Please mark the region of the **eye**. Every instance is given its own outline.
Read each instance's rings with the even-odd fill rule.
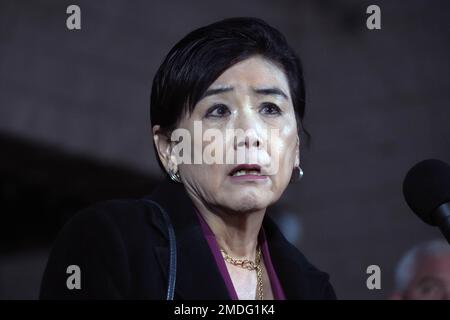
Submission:
[[[277,115],[281,115],[282,111],[281,110],[276,104],[267,102],[268,103],[263,103],[261,107],[260,112],[266,115],[272,116]]]
[[[222,104],[215,104],[207,110],[205,117],[208,118],[220,118],[225,117],[231,113],[229,109],[226,105]]]

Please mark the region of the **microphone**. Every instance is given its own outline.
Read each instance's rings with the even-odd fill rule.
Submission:
[[[403,184],[403,191],[404,197],[408,205],[419,218],[426,223],[432,226],[438,226],[445,238],[450,244],[450,165],[442,161],[434,159],[428,159],[420,162],[411,168],[406,175]]]

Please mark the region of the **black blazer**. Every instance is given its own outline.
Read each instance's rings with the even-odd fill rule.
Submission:
[[[41,285],[40,299],[166,299],[169,256],[167,228],[160,211],[139,199],[105,201],[83,210],[75,215],[63,228],[51,252]],[[175,299],[230,299],[227,289],[208,245],[201,231],[201,227],[193,209],[193,204],[182,185],[169,182],[165,182],[148,197],[159,203],[169,215],[175,231],[177,247],[177,264]],[[291,244],[286,240],[272,220],[266,216],[263,223],[273,264],[279,278],[287,299],[335,299],[336,297],[327,274],[318,270]],[[69,265],[78,265],[81,271],[81,289],[67,289],[66,282],[69,275],[66,271]]]

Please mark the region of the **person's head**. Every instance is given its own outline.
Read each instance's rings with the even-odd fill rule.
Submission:
[[[151,96],[151,121],[155,148],[161,168],[166,172],[177,173],[190,194],[210,205],[238,212],[250,211],[263,209],[278,200],[290,181],[294,169],[299,166],[299,149],[304,131],[302,124],[305,106],[305,89],[300,61],[281,33],[260,19],[250,18],[231,18],[208,25],[191,32],[173,47],[155,75]],[[236,164],[255,164],[254,171],[236,172]]]
[[[444,241],[436,240],[416,246],[407,252],[400,261],[397,267],[395,275],[395,291],[391,298],[395,299],[416,300],[434,299],[432,300],[450,300],[450,245]]]

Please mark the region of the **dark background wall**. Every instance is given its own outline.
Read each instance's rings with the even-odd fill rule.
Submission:
[[[53,239],[64,222],[80,208],[96,201],[119,197],[136,197],[150,192],[160,178],[151,143],[148,115],[149,94],[153,75],[170,47],[192,29],[223,18],[235,16],[254,16],[262,18],[282,31],[303,60],[307,85],[307,102],[306,125],[313,137],[310,147],[302,150],[302,165],[306,174],[301,182],[288,188],[280,203],[297,213],[302,225],[302,239],[297,244],[314,263],[330,273],[339,298],[384,299],[391,293],[394,266],[401,254],[414,244],[441,236],[437,231],[424,225],[413,216],[402,197],[401,184],[406,171],[415,163],[428,157],[450,161],[450,59],[449,1],[245,1],[70,1],[25,1],[0,1],[0,298],[36,298],[42,273]],[[379,4],[382,14],[382,30],[370,31],[365,27],[366,9],[369,4]],[[66,8],[70,3],[81,6],[82,30],[69,32],[66,27]],[[366,287],[366,267],[372,264],[380,265],[382,272],[382,290],[369,291]]]

